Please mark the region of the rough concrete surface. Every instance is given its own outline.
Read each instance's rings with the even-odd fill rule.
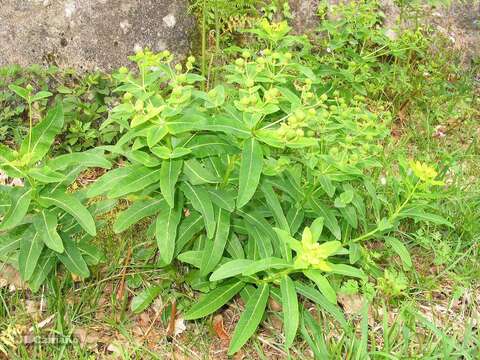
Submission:
[[[32,64],[56,64],[63,67],[72,67],[78,70],[111,70],[128,63],[128,56],[138,49],[148,47],[155,51],[167,49],[181,56],[188,53],[190,46],[189,38],[195,23],[193,18],[187,14],[187,0],[0,0],[0,65],[11,64],[27,65]]]

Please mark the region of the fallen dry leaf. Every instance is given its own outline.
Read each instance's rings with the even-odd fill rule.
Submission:
[[[158,314],[162,312],[164,307],[163,300],[161,296],[158,296],[154,301],[152,305],[151,306],[152,309],[154,310],[155,314]]]
[[[337,298],[342,307],[347,315],[356,315],[360,314],[364,304],[365,300],[362,296],[358,294],[348,295],[343,294],[339,294]]]
[[[54,318],[56,314],[53,314],[51,315],[42,321],[29,328],[29,332],[33,332],[35,328],[40,329],[42,329],[49,325]]]
[[[275,300],[271,297],[270,297],[268,301],[270,309],[273,311],[277,311],[278,312],[282,311],[282,305]]]
[[[81,328],[83,327],[78,327],[74,330],[73,334],[78,340],[81,346],[83,347],[87,347],[96,346],[100,340],[100,335],[95,331],[91,329]]]
[[[175,321],[175,327],[174,336],[177,336],[184,332],[186,329],[186,327],[185,322],[183,318],[177,318]]]
[[[245,353],[241,350],[239,351],[233,356],[232,360],[241,360],[245,358]]]
[[[117,356],[122,357],[126,351],[128,347],[126,344],[123,344],[119,342],[113,342],[107,346],[107,350]]]
[[[214,331],[219,338],[224,341],[229,341],[230,337],[224,328],[223,317],[220,313],[213,318],[213,323],[212,323]]]
[[[270,321],[274,329],[281,331],[283,327],[283,320],[278,316],[271,316]]]
[[[29,314],[33,319],[37,320],[41,317],[41,313],[46,309],[41,309],[41,303],[37,301],[31,300],[25,300],[25,309],[28,315]]]
[[[18,290],[25,289],[27,288],[27,284],[22,281],[19,273],[12,265],[0,263],[0,288],[8,287],[11,292]]]

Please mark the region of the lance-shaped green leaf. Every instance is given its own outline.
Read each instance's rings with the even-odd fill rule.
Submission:
[[[205,276],[209,273],[214,269],[221,259],[229,236],[230,228],[230,213],[226,210],[220,208],[217,215],[217,221],[216,232],[214,240],[207,240],[205,248],[203,254],[201,266],[200,271],[201,276]]]
[[[134,163],[138,163],[151,168],[161,165],[161,160],[154,156],[144,151],[138,150],[133,150],[125,153],[125,155],[128,159],[130,161]]]
[[[162,199],[151,199],[144,201],[138,201],[134,203],[126,210],[121,213],[118,217],[113,227],[114,233],[120,233],[124,231],[137,222],[146,217],[151,216],[158,213],[159,211],[166,202]]]
[[[218,183],[222,180],[216,176],[205,167],[196,159],[191,159],[184,162],[184,172],[189,181],[192,185],[196,185],[212,183]]]
[[[173,208],[174,206],[175,186],[177,182],[182,169],[183,160],[179,159],[177,160],[165,160],[162,164],[161,168],[160,187],[162,194],[170,207]]]
[[[8,87],[11,91],[16,92],[14,93],[25,100],[29,100],[28,99],[31,94],[31,90],[26,89],[14,84],[10,84]]]
[[[70,272],[83,278],[86,278],[90,276],[90,272],[87,265],[75,243],[72,239],[63,236],[65,251],[62,253],[56,253],[57,258],[61,261]]]
[[[208,192],[213,203],[219,207],[226,210],[232,213],[235,209],[235,196],[232,192],[220,189],[207,189]]]
[[[232,355],[238,351],[248,340],[255,332],[263,317],[269,295],[269,285],[265,283],[259,286],[255,292],[250,298],[246,305],[245,309],[238,322],[231,340],[227,355]]]
[[[287,220],[289,224],[291,234],[296,234],[303,222],[304,218],[304,212],[301,206],[292,206],[288,212],[287,215]]]
[[[337,302],[336,293],[325,276],[323,276],[320,270],[306,270],[302,272],[310,279],[314,281],[321,293],[332,303],[336,304]]]
[[[91,185],[87,189],[87,195],[89,198],[101,195],[106,193],[115,187],[122,179],[131,174],[141,167],[140,165],[132,165],[134,166],[122,167],[111,170],[99,178]]]
[[[190,201],[194,209],[202,214],[205,225],[208,238],[213,238],[215,231],[216,224],[212,202],[209,196],[208,192],[199,186],[193,186],[187,182],[183,182],[181,186],[182,191],[185,195]]]
[[[66,193],[60,190],[59,190],[52,193],[48,193],[39,197],[40,203],[44,206],[54,206],[58,207],[62,209],[74,217],[86,232],[92,236],[96,236],[96,229],[94,220],[89,212],[80,202],[75,196]]]
[[[160,210],[156,222],[156,229],[155,231],[157,243],[160,253],[161,258],[165,264],[169,264],[172,262],[175,251],[176,240],[177,236],[177,229],[180,222],[183,208],[183,196],[179,196],[174,208],[170,208],[165,202]]]
[[[44,119],[43,119],[34,127],[32,129],[30,134],[26,136],[21,145],[19,153],[23,156],[29,153],[29,162],[32,163],[39,161],[46,155],[57,134],[61,131],[64,122],[64,118],[62,102],[58,101],[55,107],[50,109]]]
[[[257,211],[246,212],[241,209],[237,209],[237,212],[244,218],[245,222],[245,229],[247,230],[248,234],[254,237],[260,252],[261,256],[266,257],[270,257],[273,253],[273,246],[276,242],[277,238],[274,231],[271,226],[261,213]]]
[[[241,120],[233,116],[229,116],[220,115],[206,118],[205,130],[216,132],[221,132],[233,135],[240,138],[247,138],[251,136],[251,132],[244,124]]]
[[[130,174],[121,179],[109,193],[108,191],[108,197],[113,198],[120,197],[129,194],[137,192],[158,181],[161,177],[161,168],[150,168],[141,166],[133,168],[129,167],[131,170]]]
[[[174,135],[179,134],[185,132],[189,132],[198,130],[209,129],[206,125],[206,119],[204,115],[200,114],[196,114],[192,112],[189,112],[179,118],[175,118],[174,120],[170,120],[166,123],[166,127],[169,133]]]
[[[65,180],[65,175],[59,172],[53,170],[49,167],[47,166],[43,166],[40,168],[33,168],[28,170],[28,176],[29,176],[40,182],[45,183],[56,183],[61,182]]]
[[[334,196],[336,188],[335,187],[330,179],[327,175],[320,175],[318,178],[318,179],[323,190],[331,199]]]
[[[144,290],[140,293],[138,295],[134,296],[131,302],[131,309],[133,313],[138,314],[142,312],[149,307],[152,302],[156,299],[162,290],[162,286],[151,286]]]
[[[241,274],[255,261],[248,259],[236,259],[226,263],[222,265],[216,270],[212,273],[210,277],[210,281],[216,281],[236,276]]]
[[[280,241],[282,254],[287,261],[291,261],[292,257],[291,250],[293,250],[298,253],[302,252],[303,248],[301,242],[293,238],[289,233],[282,229],[274,228],[274,229]]]
[[[41,100],[49,97],[53,95],[53,94],[47,91],[39,91],[39,92],[32,96],[31,101],[33,102]]]
[[[198,135],[188,140],[188,142],[185,146],[191,149],[192,154],[197,158],[201,158],[220,155],[229,154],[234,154],[239,152],[238,148],[232,145],[232,141],[228,137],[217,134],[215,135]]]
[[[195,267],[200,268],[204,251],[202,250],[192,250],[181,253],[179,256],[178,254],[177,260],[187,263]]]
[[[97,265],[104,261],[105,261],[106,257],[104,253],[97,247],[84,241],[82,241],[77,244],[78,248],[87,265],[92,266]]]
[[[148,129],[147,136],[147,144],[150,149],[154,146],[163,139],[163,138],[168,132],[165,126],[161,126],[155,125],[154,126]]]
[[[236,281],[234,282],[230,282],[218,287],[206,294],[201,297],[192,307],[185,315],[185,320],[192,320],[204,317],[214,312],[220,308],[224,305],[238,293],[245,285],[242,281]]]
[[[36,230],[40,237],[47,247],[59,253],[63,253],[64,249],[63,243],[61,238],[57,232],[57,217],[54,213],[44,210],[38,214],[34,218],[33,223]]]
[[[299,309],[297,296],[294,283],[292,279],[287,275],[283,275],[280,281],[280,285],[282,305],[283,316],[285,337],[285,346],[287,349],[292,345],[296,335],[299,323]]]
[[[317,321],[313,317],[307,310],[303,309],[302,313],[300,329],[301,333],[303,337],[306,341],[313,353],[315,359],[328,359],[330,354],[327,348],[324,337],[323,331]]]
[[[393,237],[385,237],[385,241],[395,252],[400,258],[403,264],[406,268],[411,268],[412,266],[412,262],[409,251],[408,250],[404,244],[399,240]]]
[[[284,213],[277,195],[274,191],[270,183],[264,181],[261,186],[262,193],[264,194],[266,200],[269,207],[272,211],[276,222],[278,227],[290,233],[290,228],[287,220]]]
[[[243,275],[248,276],[253,275],[259,272],[274,269],[283,269],[288,268],[292,266],[289,262],[287,262],[283,259],[278,258],[274,257],[270,257],[257,260],[247,267],[242,273]]]
[[[18,259],[18,263],[21,276],[24,281],[28,281],[32,276],[36,267],[44,246],[43,242],[40,238],[39,234],[32,229],[28,230],[31,236],[23,236],[20,245],[20,250]]]
[[[5,233],[0,235],[0,254],[5,255],[7,255],[12,252],[17,250],[20,246],[20,245],[23,235],[19,234],[13,235],[9,233]]]
[[[90,213],[94,216],[102,215],[113,210],[117,204],[118,202],[117,200],[113,199],[106,199],[99,201],[92,204],[88,207]]]
[[[331,272],[336,274],[358,278],[364,280],[368,278],[367,276],[362,270],[346,264],[330,264],[331,266]]]
[[[262,257],[268,257],[272,256],[274,251],[272,243],[270,238],[266,232],[261,228],[257,226],[253,225],[247,221],[245,221],[245,227],[248,233],[254,240],[258,249],[259,253]]]
[[[429,213],[425,212],[422,208],[409,207],[402,210],[398,215],[399,218],[412,218],[416,223],[419,221],[424,221],[439,225],[445,225],[451,228],[454,228],[454,225],[446,219],[439,215]]]
[[[245,257],[245,253],[242,244],[239,239],[237,235],[233,232],[232,232],[227,243],[226,248],[227,253],[234,259],[244,259]]]
[[[316,303],[322,307],[326,311],[333,316],[333,317],[340,325],[344,330],[348,330],[349,326],[342,311],[339,308],[339,307],[327,300],[318,290],[299,281],[295,281],[295,285],[296,289],[299,294]]]
[[[352,228],[357,229],[358,225],[358,219],[355,208],[352,206],[345,206],[347,207],[337,209],[340,211],[340,212],[342,216]]]
[[[323,217],[319,217],[314,220],[310,226],[311,234],[312,234],[312,238],[314,242],[318,242],[322,233],[324,225],[324,219]]]
[[[178,255],[192,238],[199,232],[204,228],[204,222],[201,215],[198,212],[192,211],[189,216],[184,218],[181,223],[178,230],[178,236],[175,250],[175,254]]]
[[[30,288],[33,293],[37,292],[48,276],[52,271],[57,261],[57,259],[52,251],[48,250],[49,249],[44,248],[38,262],[33,274],[28,282]]]
[[[337,239],[341,240],[341,230],[337,220],[335,216],[335,212],[324,205],[319,199],[312,196],[309,202],[312,209],[318,215],[323,217],[325,225]]]
[[[238,208],[240,208],[247,204],[253,196],[258,186],[263,166],[263,154],[261,145],[253,138],[245,140],[243,147],[241,165],[240,163],[239,182],[239,189],[237,203]]]
[[[0,169],[8,176],[13,177],[11,178],[18,177],[23,177],[24,175],[23,171],[18,167],[18,164],[15,164],[15,160],[19,157],[17,152],[2,144],[0,144]]]
[[[112,164],[107,160],[102,152],[86,151],[87,152],[74,153],[66,154],[58,156],[55,158],[48,161],[48,165],[51,169],[56,170],[62,170],[72,165],[82,165],[86,167],[97,167],[101,168],[110,169]]]
[[[27,213],[31,201],[32,189],[27,190],[23,189],[15,192],[11,204],[0,225],[0,230],[7,230],[19,225]]]

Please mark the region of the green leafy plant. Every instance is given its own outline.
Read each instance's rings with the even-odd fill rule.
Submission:
[[[211,314],[240,292],[247,304],[233,336],[229,352],[237,352],[253,334],[263,318],[268,297],[275,297],[283,304],[288,348],[295,337],[299,319],[298,294],[317,303],[345,326],[346,322],[336,304],[337,280],[345,276],[363,279],[375,268],[375,263],[362,243],[373,239],[380,240],[396,231],[406,218],[452,226],[447,221],[431,212],[431,193],[441,184],[434,169],[424,164],[400,160],[395,164],[387,164],[382,157],[382,141],[388,133],[389,114],[383,110],[376,114],[369,111],[362,96],[344,98],[329,88],[304,63],[300,52],[295,53],[288,49],[306,40],[289,35],[286,23],[274,24],[264,21],[253,31],[266,46],[257,55],[247,50],[224,69],[226,83],[204,91],[200,89],[204,78],[192,72],[195,59],[190,56],[185,66],[171,65],[172,57],[167,51],[156,55],[148,51],[139,52],[131,58],[138,66],[138,73],[123,68],[114,76],[120,85],[115,91],[123,94],[123,102],[113,109],[110,117],[102,126],[118,125],[123,134],[116,145],[101,148],[128,159],[126,165],[107,173],[87,189],[87,196],[106,195],[109,199],[126,198],[132,202],[129,208],[120,213],[114,225],[114,231],[120,233],[144,218],[154,217],[148,233],[155,237],[159,251],[159,266],[168,266],[176,259],[194,267],[186,278],[192,287],[207,294],[185,315],[190,320]],[[389,180],[383,185],[377,180],[383,172]],[[296,233],[303,228],[302,241],[295,240]]]
[[[379,278],[378,288],[388,297],[397,297],[405,295],[405,291],[408,286],[408,282],[404,274],[395,270],[391,269],[385,269],[383,276]]]
[[[87,242],[90,238],[96,235],[96,225],[91,213],[84,204],[86,198],[81,192],[69,193],[69,187],[83,170],[89,167],[99,167],[107,169],[111,167],[110,162],[104,157],[102,152],[94,151],[62,155],[50,159],[47,155],[56,136],[62,130],[64,119],[62,101],[59,98],[35,127],[30,115],[30,130],[17,150],[0,145],[0,169],[8,176],[17,180],[17,186],[0,185],[0,216],[2,220],[0,224],[0,257],[18,266],[22,279],[27,282],[34,291],[38,290],[49,274],[55,270],[57,263],[61,263],[72,273],[85,279],[90,274],[88,266],[98,264],[102,257],[101,251]],[[34,93],[32,87],[24,88],[12,85],[11,89],[24,100],[30,110],[34,101],[50,97],[52,93],[44,92]],[[92,213],[100,212],[114,205],[111,201],[106,203],[97,203]]]
[[[109,75],[94,73],[79,77],[75,73],[53,67],[45,69],[38,66],[32,66],[28,68],[22,68],[15,66],[0,67],[0,104],[2,108],[0,115],[0,140],[13,145],[17,146],[28,133],[30,121],[36,122],[40,119],[40,115],[48,109],[48,98],[41,98],[32,99],[31,105],[25,104],[25,100],[14,91],[14,87],[30,88],[37,93],[47,92],[56,95],[61,95],[63,105],[64,121],[62,130],[52,148],[51,152],[55,153],[76,152],[91,149],[100,143],[105,144],[111,143],[119,131],[114,127],[107,127],[99,132],[99,127],[107,115],[110,105],[116,97],[110,92],[114,86]]]

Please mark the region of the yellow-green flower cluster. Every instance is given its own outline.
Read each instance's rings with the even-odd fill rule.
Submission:
[[[327,272],[332,270],[331,264],[326,259],[338,251],[341,247],[341,243],[338,241],[330,241],[320,244],[318,242],[314,241],[312,233],[309,227],[305,227],[302,235],[301,248],[295,261],[295,266],[299,268],[312,268],[321,270]]]
[[[415,176],[419,178],[423,182],[430,185],[444,185],[443,181],[434,180],[438,175],[437,171],[431,166],[421,162],[417,161],[410,161],[409,164]]]

